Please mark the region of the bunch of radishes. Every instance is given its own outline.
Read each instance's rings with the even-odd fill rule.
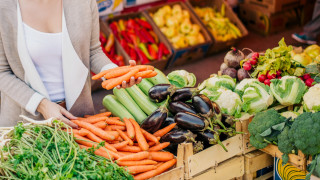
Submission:
[[[277,79],[281,79],[282,75],[281,77],[281,72],[279,69],[276,73],[276,74],[269,73],[271,72],[269,71],[268,70],[267,74],[261,74],[258,76],[258,80],[266,85],[270,86],[271,80],[277,78]]]
[[[307,85],[305,86],[312,87],[315,83],[316,85],[316,83],[313,78],[311,78],[310,74],[304,74],[303,76],[299,77],[302,81],[305,81],[303,82]]]
[[[252,65],[256,65],[258,63],[259,53],[257,52],[253,52],[250,59],[245,62],[244,61],[243,68],[244,70],[249,71],[252,69]]]

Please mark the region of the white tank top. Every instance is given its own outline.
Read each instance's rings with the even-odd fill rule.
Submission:
[[[46,33],[36,30],[24,23],[23,22],[27,49],[30,56],[38,72],[49,95],[51,101],[54,102],[60,101],[65,99],[64,80],[63,76],[62,55],[62,33]]]

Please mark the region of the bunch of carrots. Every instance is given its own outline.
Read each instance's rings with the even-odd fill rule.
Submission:
[[[97,80],[103,77],[107,80],[102,83],[102,87],[108,90],[112,89],[118,85],[121,85],[123,81],[124,81],[128,82],[132,76],[136,79],[140,78],[138,77],[145,78],[149,78],[153,77],[157,75],[157,71],[154,71],[154,67],[150,65],[137,65],[135,66],[126,66],[118,67],[116,68],[103,71],[98,74],[94,75],[92,78],[93,80]]]
[[[73,134],[77,143],[83,148],[88,149],[93,147],[97,148],[94,153],[97,155],[102,156],[108,159],[113,160],[120,166],[124,166],[137,180],[150,178],[160,174],[167,170],[176,164],[176,160],[171,152],[160,151],[171,144],[168,142],[160,143],[159,141],[161,137],[170,131],[175,127],[175,123],[157,131],[153,134],[151,134],[141,128],[135,120],[124,118],[122,122],[119,117],[110,117],[111,113],[107,112],[95,115],[76,119],[78,120],[71,120],[81,128],[79,129],[73,129]],[[104,147],[96,147],[104,140]]]

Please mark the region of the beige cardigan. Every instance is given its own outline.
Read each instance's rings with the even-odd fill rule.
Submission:
[[[65,27],[63,27],[63,65],[66,93],[67,109],[76,116],[82,116],[85,114],[94,114],[94,109],[91,94],[91,86],[89,73],[89,69],[96,73],[100,72],[102,68],[108,66],[113,67],[111,62],[103,53],[100,47],[99,36],[99,19],[96,0],[63,0],[65,23]],[[35,119],[44,119],[39,115],[35,114],[31,109],[29,104],[34,104],[41,97],[47,97],[46,89],[44,90],[42,82],[39,82],[39,76],[36,71],[28,54],[24,52],[26,48],[24,38],[21,29],[21,18],[19,13],[17,0],[0,0],[0,88],[1,94],[0,127],[5,126],[14,126],[16,122],[22,120],[18,117],[21,113]]]

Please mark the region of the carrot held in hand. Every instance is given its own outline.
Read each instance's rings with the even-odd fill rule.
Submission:
[[[164,128],[157,131],[152,135],[156,136],[161,137],[171,131],[176,125],[176,123],[172,123],[174,124],[171,124]]]
[[[156,165],[157,163],[156,161],[150,160],[143,160],[139,161],[116,161],[117,164],[121,166],[130,166],[145,165]]]
[[[158,72],[154,71],[142,77],[145,78],[149,78],[153,77],[157,75],[157,73]]]
[[[156,166],[154,165],[139,165],[135,166],[129,166],[125,169],[129,171],[129,173],[134,175],[135,174],[136,174],[152,170],[156,169]]]
[[[155,151],[159,151],[169,146],[170,144],[170,142],[163,142],[165,143],[161,143],[150,148],[149,150],[150,152]]]
[[[128,68],[128,66],[122,66],[124,67],[119,67],[111,69],[105,70],[97,74],[92,77],[92,80],[97,80],[101,78],[107,73],[108,73],[114,70],[115,69],[119,69]]]
[[[122,84],[123,80],[124,81],[128,82],[132,76],[133,77],[139,70],[138,69],[134,69],[132,70],[126,74],[120,77],[119,77],[105,81],[104,81],[102,85],[105,89],[109,90],[112,89],[118,85]]]
[[[140,147],[143,151],[147,151],[149,148],[149,146],[146,140],[141,131],[141,129],[138,123],[134,120],[130,118],[131,119],[129,119],[132,124],[134,127],[137,141]]]
[[[145,71],[139,72],[135,74],[135,79],[138,79],[139,77],[144,78],[144,76],[146,76],[154,71],[150,70],[147,70]]]
[[[113,69],[115,70],[105,74],[104,76],[106,79],[110,79],[122,76],[126,74],[131,70],[129,66],[128,68],[118,69]]]
[[[150,152],[150,159],[156,161],[168,161],[174,158],[174,155],[172,153],[168,152]]]
[[[125,156],[119,158],[118,161],[137,161],[141,160],[146,159],[149,157],[149,152],[145,151],[144,151],[142,152],[141,152]]]
[[[119,133],[120,137],[121,137],[126,141],[128,141],[128,143],[131,147],[133,145],[133,141],[126,135],[127,134],[122,131],[118,129],[115,130]]]
[[[135,137],[135,131],[133,126],[131,122],[126,118],[124,118],[123,121],[124,121],[126,126],[127,132],[129,138],[132,139]]]
[[[102,139],[109,140],[113,140],[116,138],[111,134],[110,134],[99,128],[98,128],[91,124],[86,122],[84,122],[77,120],[72,120],[72,122],[73,122],[78,125],[78,126],[86,129],[90,131],[96,135],[102,138]]]

